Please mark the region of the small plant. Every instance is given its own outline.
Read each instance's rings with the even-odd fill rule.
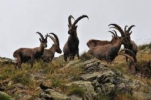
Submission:
[[[0,100],[12,100],[10,96],[2,92],[0,92]]]
[[[30,86],[33,85],[32,82],[30,74],[20,73],[16,75],[15,75],[12,80],[16,83],[20,83],[24,85]]]
[[[86,91],[81,87],[80,87],[76,85],[73,85],[69,87],[69,94],[67,95],[76,95],[80,97],[84,97]]]
[[[101,94],[98,94],[96,98],[98,99],[96,100],[110,100],[108,95],[104,95],[100,93]]]
[[[52,79],[52,85],[51,86],[55,88],[61,86],[62,85],[62,81],[58,79]]]
[[[127,93],[123,93],[115,92],[114,99],[112,100],[142,100],[137,98],[136,98],[131,95],[132,94]]]
[[[9,68],[9,69],[6,67],[2,69],[3,71],[0,75],[0,80],[4,80],[13,76],[15,72],[13,69]]]

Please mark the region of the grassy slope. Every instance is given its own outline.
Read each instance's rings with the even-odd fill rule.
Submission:
[[[6,90],[5,92],[6,92],[14,97],[16,96],[15,94],[11,94],[10,91],[11,89],[15,87],[15,85],[20,83],[21,84],[24,86],[24,89],[21,89],[23,90],[18,92],[25,92],[33,96],[33,97],[38,95],[39,85],[39,84],[43,82],[46,85],[53,87],[58,91],[62,93],[69,94],[75,89],[75,86],[74,86],[70,88],[65,88],[64,84],[71,82],[73,79],[76,80],[79,78],[79,74],[82,73],[80,66],[79,64],[79,67],[64,67],[67,66],[73,66],[76,64],[74,63],[79,63],[83,61],[84,60],[77,60],[72,64],[73,63],[69,64],[65,62],[64,61],[62,56],[58,58],[56,58],[50,63],[44,63],[41,61],[39,61],[35,62],[34,66],[31,70],[30,65],[26,64],[23,64],[21,70],[15,70],[13,64],[8,64],[0,65],[0,84],[4,85]],[[132,77],[133,78],[138,79],[150,85],[151,85],[151,79],[146,79],[134,76],[129,73],[127,65],[123,56],[117,56],[113,64],[109,65],[112,68],[116,68],[123,72],[124,73]],[[140,51],[137,56],[138,62],[151,60],[151,56],[150,54],[151,52],[142,52]],[[38,75],[40,76],[36,79],[31,75]],[[80,58],[83,59],[89,59],[84,57],[84,55]],[[146,45],[142,48],[144,48],[149,45]],[[5,85],[5,83],[9,84],[10,85]],[[106,65],[106,62],[102,62],[105,63]],[[41,76],[42,78],[39,77]]]

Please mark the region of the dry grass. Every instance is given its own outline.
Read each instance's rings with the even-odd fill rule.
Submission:
[[[33,68],[30,67],[30,64],[26,63],[23,63],[22,65],[22,69],[16,70],[15,71],[14,65],[10,64],[5,65],[0,67],[0,82],[4,81],[4,80],[8,79],[12,80],[14,84],[19,83],[23,85],[28,87],[29,91],[31,91],[31,96],[32,91],[35,92],[34,90],[38,88],[41,82],[37,80],[33,80],[31,74],[42,73],[46,78],[45,83],[46,84],[49,79],[50,84],[48,84],[52,87],[57,89],[61,92],[64,90],[60,90],[64,85],[65,84],[77,79],[79,79],[79,76],[81,72],[80,64],[74,63],[65,68],[62,67],[69,63],[65,62],[64,61],[62,58],[58,58],[60,59],[55,59],[51,62],[49,63],[45,63],[40,60],[35,62]],[[76,65],[80,67],[72,67]],[[80,63],[80,60],[77,62]],[[28,91],[27,89],[26,91]]]
[[[143,50],[147,48],[150,48],[151,50],[151,43],[147,44],[140,45],[138,48],[140,49],[138,50]]]
[[[52,62],[48,63],[44,63],[44,62],[40,60],[35,62],[33,69],[32,67],[31,69],[30,64],[28,64],[24,63],[21,70],[15,70],[14,65],[12,64],[8,64],[0,65],[0,83],[8,79],[13,81],[14,83],[18,83],[23,84],[23,85],[28,87],[27,92],[30,91],[29,94],[34,95],[34,96],[38,95],[37,89],[38,89],[40,82],[40,81],[31,79],[34,78],[29,74],[42,73],[46,78],[44,82],[54,88],[55,88],[62,93],[68,94],[77,93],[77,94],[81,92],[82,96],[84,95],[83,89],[76,87],[78,89],[75,89],[75,86],[71,87],[69,88],[71,89],[67,89],[65,85],[66,84],[72,81],[77,80],[79,79],[80,75],[82,72],[81,67],[83,66],[82,63],[82,62],[87,60],[93,58],[92,56],[88,55],[85,53],[84,52],[81,56],[80,60],[75,59],[75,63],[73,63],[69,65],[68,64],[68,62],[66,62],[63,60],[63,56],[58,57],[60,58],[55,58]],[[141,81],[150,85],[151,85],[151,79],[147,79],[135,76],[130,74],[128,70],[128,66],[125,61],[125,57],[124,57],[120,55],[116,57],[116,58],[112,64],[108,64],[109,67],[118,69],[123,73],[127,74],[128,75],[133,79],[137,79]],[[137,55],[138,62],[151,60],[151,55],[147,52],[139,52]],[[115,98],[117,99],[115,100],[132,100],[130,96],[127,94],[117,94]],[[103,61],[103,63],[107,64],[107,63]],[[109,98],[108,97],[104,97],[105,100],[105,98]],[[64,67],[67,66],[69,67]],[[102,98],[103,98],[103,97],[99,97]]]

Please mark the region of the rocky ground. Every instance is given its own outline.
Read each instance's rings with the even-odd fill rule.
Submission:
[[[25,64],[22,69],[18,70],[14,70],[14,65],[15,61],[5,58],[1,58],[0,61],[0,100],[151,100],[151,80],[147,77],[143,77],[138,73],[134,75],[130,74],[128,70],[127,65],[121,57],[117,58],[112,64],[108,64],[91,57],[85,55],[81,55],[83,56],[78,60],[77,59],[73,61],[68,62],[64,62],[62,56],[54,59],[53,64],[47,63],[37,61],[33,69],[32,69]],[[147,50],[139,52],[138,56],[145,57],[142,56],[142,52],[147,55],[151,53],[151,50]],[[147,59],[151,60],[149,55]]]

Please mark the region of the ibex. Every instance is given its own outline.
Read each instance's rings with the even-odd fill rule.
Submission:
[[[77,25],[75,24],[79,23],[77,22],[83,18],[88,18],[88,16],[87,15],[83,15],[79,17],[75,20],[73,24],[72,25],[71,18],[73,18],[73,17],[71,14],[68,18],[68,25],[69,23],[68,28],[69,28],[68,32],[69,36],[68,39],[63,48],[64,56],[64,60],[67,61],[68,56],[70,60],[73,60],[76,54],[79,60],[79,40],[77,34]]]
[[[136,56],[138,49],[138,48],[135,42],[133,40],[132,41],[130,36],[132,32],[132,30],[130,33],[130,31],[132,28],[133,27],[136,25],[131,25],[126,31],[126,26],[125,29],[125,37],[127,41],[127,43],[124,42],[124,48],[129,49],[133,51]],[[126,54],[129,54],[129,52],[125,51]],[[126,58],[126,61],[128,61],[128,58]]]
[[[44,38],[42,34],[40,32],[36,32],[40,35],[41,38],[39,38],[40,42],[40,46],[39,47],[31,48],[20,48],[16,50],[13,54],[13,58],[14,56],[17,60],[16,66],[16,70],[18,66],[18,68],[21,68],[21,64],[24,62],[26,62],[30,61],[31,65],[31,67],[33,67],[33,63],[35,59],[39,59],[43,54],[45,46],[46,48],[47,46],[47,36]]]
[[[132,25],[127,29],[126,30],[127,26],[125,26],[124,31],[122,29],[119,25],[115,24],[109,24],[115,26],[111,28],[115,28],[123,35],[121,36],[125,37],[124,42],[123,41],[124,48],[129,49],[134,52],[135,56],[137,53],[138,48],[136,44],[133,40],[132,41],[130,36],[132,32],[133,31],[130,31],[132,28],[133,27],[136,25]],[[127,55],[128,53],[129,55],[129,52],[125,51]],[[126,61],[127,63],[128,59],[126,56]]]
[[[130,61],[129,64],[129,69],[132,74],[140,73],[141,75],[141,76],[145,77],[149,77],[147,78],[151,77],[151,61],[149,60],[150,61],[145,61],[142,63],[141,64],[137,62],[137,60],[136,56],[133,51],[132,51],[128,49],[124,49],[120,51],[126,51],[130,53],[130,55],[128,54],[125,53],[127,52],[123,53],[125,54],[119,53],[119,55],[123,55],[127,57],[127,59],[128,57]]]
[[[52,34],[54,37],[50,36],[50,35],[47,35],[47,37],[51,38],[53,40],[54,44],[49,49],[44,49],[44,53],[41,58],[43,59],[43,61],[48,62],[52,61],[52,59],[54,58],[55,54],[56,51],[57,53],[62,53],[62,50],[60,49],[60,45],[59,45],[59,39],[58,39],[58,36],[55,34],[54,33],[49,33],[49,34]],[[54,38],[54,37],[56,37]]]
[[[137,60],[136,56],[133,51],[132,51],[129,49],[124,49],[120,51],[127,51],[123,54],[121,53],[118,55],[122,55],[128,58],[129,58],[130,62],[129,63],[129,70],[132,74],[136,74],[136,72],[138,68]],[[125,53],[128,52],[130,54]]]
[[[87,46],[90,48],[100,45],[104,45],[109,44],[115,41],[117,38],[118,37],[116,31],[114,30],[112,31],[108,31],[111,32],[113,34],[112,37],[113,38],[109,41],[105,40],[101,40],[91,39],[87,42]]]
[[[118,52],[123,42],[124,38],[125,37],[117,37],[117,39],[112,43],[104,45],[98,46],[91,48],[90,49],[88,52],[90,54],[101,60],[105,60],[110,63],[113,61],[118,54]]]

